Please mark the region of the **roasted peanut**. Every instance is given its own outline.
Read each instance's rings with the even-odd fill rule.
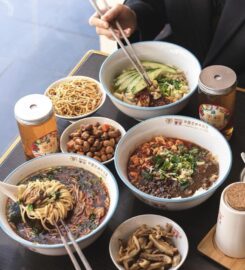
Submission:
[[[90,136],[88,132],[89,131],[85,131],[81,134],[81,138],[85,140],[87,140]]]
[[[75,143],[74,148],[76,151],[80,151],[81,149],[81,145],[76,144]]]
[[[107,146],[105,150],[106,154],[113,154],[114,152],[114,148],[111,146]]]
[[[91,152],[87,152],[86,155],[90,157],[93,157],[93,153]]]
[[[115,143],[115,139],[113,138],[110,139],[111,146],[113,146],[114,148],[116,141]]]
[[[74,140],[76,144],[82,145],[83,144],[83,140],[79,138],[77,138]]]
[[[103,140],[103,146],[107,147],[105,146],[111,146],[111,144],[109,140],[105,140],[104,142]]]
[[[101,147],[100,152],[102,153],[100,154],[105,154],[105,147],[103,147],[105,146]]]
[[[113,156],[113,154],[109,153],[111,154],[107,154],[107,158],[108,160],[112,158]]]
[[[90,149],[90,144],[86,141],[85,141],[82,149],[83,149],[84,152],[88,152]]]
[[[97,138],[98,138],[102,135],[102,131],[97,129],[98,130],[93,131],[93,135]]]
[[[90,147],[90,151],[94,153],[94,151],[95,153],[97,149],[95,148],[97,147],[92,146],[94,147]]]
[[[82,125],[80,127],[80,132],[81,134],[84,130],[85,132],[85,127],[86,126]]]
[[[101,159],[103,162],[107,160],[107,155],[103,154],[101,155]]]
[[[71,140],[67,142],[67,148],[68,150],[72,150],[74,147],[75,142],[72,140]]]
[[[109,139],[109,136],[107,132],[103,132],[101,136],[102,141],[103,140],[105,140]]]
[[[109,131],[108,134],[110,138],[114,138],[118,137],[119,133],[117,129],[116,131]]]
[[[91,124],[87,124],[85,127],[86,132],[87,131],[91,131],[93,129],[93,125]]]
[[[70,138],[79,137],[80,135],[80,133],[78,132],[74,132],[70,134]]]
[[[96,156],[101,157],[101,153],[99,152],[94,152],[95,157]]]
[[[101,162],[101,161],[100,157],[96,156],[92,157],[95,159],[96,159],[96,160]]]
[[[97,139],[96,139],[93,145],[94,147],[98,147],[100,143],[101,142]]]
[[[93,144],[95,140],[93,136],[90,136],[87,141],[88,141],[88,143],[92,145]]]

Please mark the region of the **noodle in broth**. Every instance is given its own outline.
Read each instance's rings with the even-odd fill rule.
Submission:
[[[110,202],[108,192],[102,180],[92,173],[81,168],[62,166],[60,167],[55,167],[42,170],[25,178],[20,184],[34,183],[38,181],[43,182],[50,180],[54,180],[66,188],[69,192],[73,200],[73,209],[69,211],[67,207],[67,215],[64,219],[68,227],[76,239],[89,233],[93,230],[97,228],[104,219],[108,210]],[[26,240],[42,244],[56,244],[62,242],[56,228],[51,225],[51,222],[55,220],[54,215],[49,223],[47,219],[44,224],[48,227],[46,230],[39,219],[31,218],[25,213],[25,223],[22,219],[21,214],[20,204],[14,202],[9,199],[7,203],[6,212],[8,221],[13,230],[20,236]],[[35,209],[35,203],[33,204],[28,204],[26,211]],[[62,232],[65,236],[67,231],[62,227]],[[68,198],[67,205],[67,206],[71,206],[71,202]],[[55,185],[54,190],[59,187]],[[65,195],[63,198],[67,198]]]

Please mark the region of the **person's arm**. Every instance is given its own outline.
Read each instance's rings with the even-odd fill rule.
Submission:
[[[140,32],[141,40],[153,40],[159,33],[163,28],[166,22],[166,20],[164,0],[126,0],[124,4],[131,8],[135,13],[137,18],[137,28]]]

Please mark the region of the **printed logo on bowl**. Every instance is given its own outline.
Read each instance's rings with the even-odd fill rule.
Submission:
[[[201,104],[199,107],[199,115],[200,119],[208,123],[213,126],[219,130],[222,130],[228,123],[230,118],[230,114],[229,110],[221,106],[214,105],[210,104]]]
[[[32,152],[35,158],[46,154],[53,153],[57,152],[58,150],[59,145],[58,144],[58,138],[57,131],[54,131],[36,140],[32,145]]]

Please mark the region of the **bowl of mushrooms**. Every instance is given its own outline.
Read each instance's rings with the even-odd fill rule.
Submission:
[[[184,231],[179,225],[170,219],[159,215],[146,214],[133,217],[122,223],[114,232],[110,240],[109,249],[111,258],[118,270],[142,270],[140,269],[176,270],[180,268],[186,259],[188,252],[188,240]]]
[[[126,133],[125,129],[117,122],[111,119],[103,117],[92,117],[88,118],[85,118],[73,123],[65,129],[61,136],[60,141],[60,147],[62,152],[65,153],[69,152],[88,156],[95,159],[100,162],[104,164],[111,162],[114,158],[114,153],[117,145],[119,141]]]

